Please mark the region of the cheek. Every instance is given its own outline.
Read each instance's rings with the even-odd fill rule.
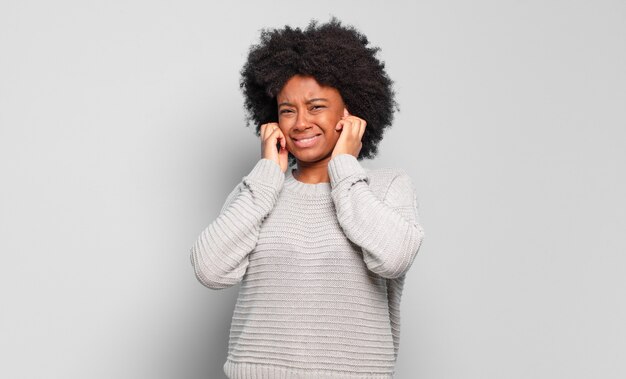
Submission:
[[[340,135],[341,134],[336,131],[333,129],[328,130],[326,134],[326,137],[329,143],[333,147],[335,146],[339,138]]]
[[[287,136],[289,131],[288,122],[287,122],[284,120],[279,120],[278,122],[278,126],[283,135]]]

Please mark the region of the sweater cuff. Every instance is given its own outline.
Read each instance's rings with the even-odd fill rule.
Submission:
[[[284,182],[285,176],[280,167],[275,161],[265,158],[261,158],[256,164],[251,171],[246,177],[246,179],[250,180],[270,186],[278,191],[282,188]]]
[[[331,182],[333,188],[345,179],[354,175],[356,180],[367,180],[367,175],[365,169],[361,166],[356,157],[350,154],[339,154],[331,159],[328,165],[328,171]]]

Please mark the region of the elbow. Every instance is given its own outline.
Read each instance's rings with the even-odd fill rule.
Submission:
[[[196,255],[193,248],[191,250],[191,260],[196,279],[204,286],[210,289],[218,290],[230,287],[240,282],[244,275],[247,264],[245,264],[232,270],[221,270],[214,265],[208,264],[202,261],[203,260]]]
[[[368,265],[368,269],[383,278],[388,279],[396,279],[406,274],[412,265],[415,256],[415,252],[408,254],[407,260],[397,264],[387,264],[383,263],[376,266],[372,265]]]
[[[232,286],[239,282],[241,278],[237,279],[222,277],[217,277],[213,275],[208,275],[203,271],[195,268],[195,275],[197,280],[204,286],[210,289],[217,290],[227,288]]]
[[[385,279],[395,279],[400,277],[406,273],[410,267],[410,263],[402,266],[395,266],[382,264],[374,266],[366,263],[367,266],[370,271]]]
[[[412,265],[421,246],[424,236],[424,231],[420,225],[416,224],[411,230],[410,236],[407,237],[406,242],[403,246],[397,247],[392,251],[382,254],[385,259],[377,258],[372,254],[366,254],[365,262],[369,270],[386,279],[396,279],[406,274]]]

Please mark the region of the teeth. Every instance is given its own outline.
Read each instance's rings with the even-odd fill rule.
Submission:
[[[317,137],[318,136],[314,136],[312,137],[311,137],[303,139],[298,139],[298,141],[308,141],[313,139]]]

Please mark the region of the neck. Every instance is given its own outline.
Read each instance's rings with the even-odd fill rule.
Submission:
[[[330,178],[328,174],[328,164],[331,159],[331,156],[328,157],[316,162],[304,162],[297,160],[297,170],[293,174],[294,178],[301,182],[311,184],[315,184],[325,182],[330,182]]]

